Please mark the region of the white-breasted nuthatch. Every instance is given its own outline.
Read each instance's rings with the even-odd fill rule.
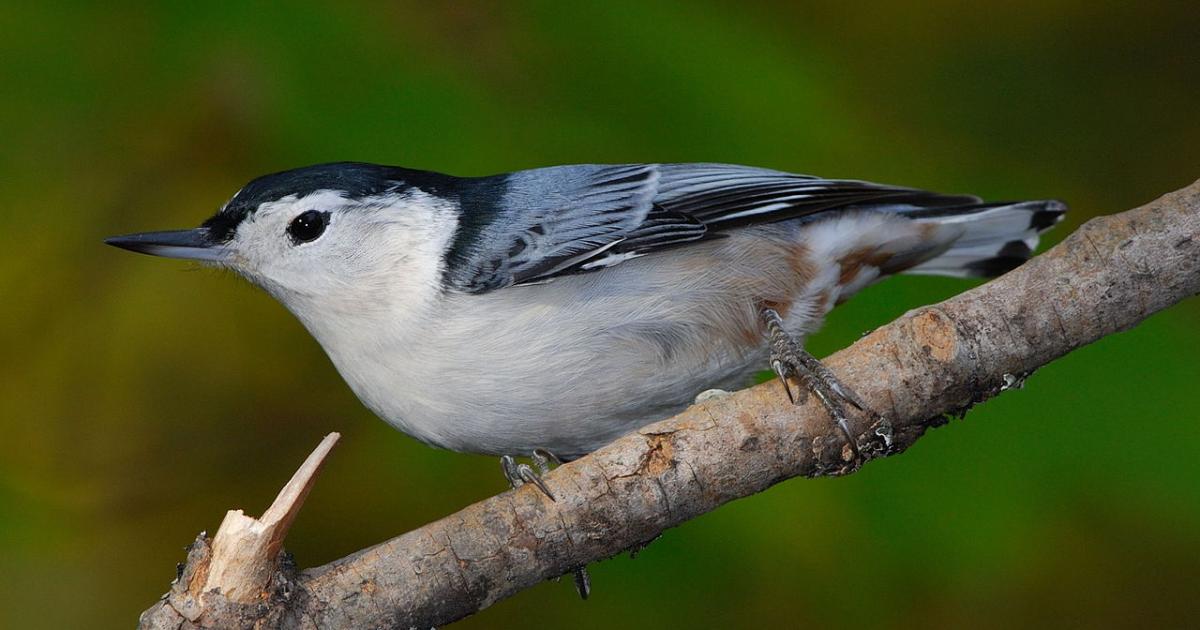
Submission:
[[[704,389],[737,387],[768,365],[784,380],[798,378],[815,393],[857,448],[843,404],[864,405],[800,345],[834,306],[877,279],[900,272],[982,277],[1002,273],[1028,259],[1040,233],[1060,220],[1066,207],[1058,201],[983,203],[981,199],[850,180],[833,180],[750,167],[718,164],[574,165],[468,178],[366,163],[333,163],[267,175],[249,183],[198,229],[110,237],[107,243],[138,252],[211,263],[232,269],[270,293],[302,321],[367,408],[407,434],[443,449],[507,456],[577,458],[634,429],[679,411]],[[529,469],[504,458],[510,481],[541,483]]]

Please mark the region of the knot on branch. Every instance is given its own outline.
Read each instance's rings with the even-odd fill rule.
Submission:
[[[637,473],[653,476],[657,476],[675,466],[674,456],[673,433],[651,433],[646,435],[648,448]]]
[[[913,339],[929,357],[942,363],[950,362],[956,356],[959,337],[956,327],[952,320],[936,308],[925,308],[918,312],[911,320]]]

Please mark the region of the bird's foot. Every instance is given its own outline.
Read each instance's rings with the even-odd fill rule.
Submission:
[[[511,487],[515,489],[527,483],[533,484],[552,501],[557,501],[556,497],[547,486],[541,477],[549,472],[552,464],[556,466],[562,463],[559,458],[545,449],[535,448],[529,456],[537,470],[525,463],[518,463],[513,456],[507,455],[500,457],[502,470]],[[576,590],[581,599],[588,599],[591,589],[590,576],[585,565],[572,570]]]
[[[540,448],[535,448],[529,457],[537,468],[536,473],[530,465],[523,463],[518,463],[512,455],[505,455],[500,458],[502,470],[511,487],[515,489],[527,483],[533,484],[553,502],[557,499],[544,482],[541,477],[549,472],[551,468],[551,463],[557,465],[562,462],[550,452]]]
[[[817,397],[835,422],[846,439],[856,459],[861,457],[859,446],[850,429],[845,404],[851,406],[875,420],[882,420],[881,416],[869,408],[856,393],[841,383],[831,371],[803,348],[802,344],[784,329],[782,317],[774,309],[764,308],[761,314],[766,326],[771,348],[770,363],[772,369],[779,378],[790,401],[795,405],[799,402],[788,379],[795,378]]]

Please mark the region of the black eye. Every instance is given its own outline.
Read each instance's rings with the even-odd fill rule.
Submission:
[[[292,220],[287,229],[289,235],[295,244],[299,244],[309,242],[319,237],[325,230],[329,214],[313,210],[309,210],[301,214]]]

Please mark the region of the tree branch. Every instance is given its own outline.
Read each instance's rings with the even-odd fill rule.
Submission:
[[[829,419],[814,400],[792,407],[773,382],[693,406],[677,416],[648,426],[551,473],[545,480],[559,500],[553,503],[531,486],[503,493],[426,526],[327,565],[299,572],[277,569],[269,591],[248,604],[231,601],[220,592],[206,592],[202,614],[183,614],[191,582],[200,579],[211,551],[203,535],[194,544],[181,577],[164,599],[143,614],[142,628],[231,627],[260,623],[265,627],[431,627],[460,619],[530,586],[650,541],[667,528],[796,476],[840,475],[854,472],[858,465]],[[1039,367],[1083,345],[1133,326],[1149,315],[1200,292],[1200,186],[1199,182],[1133,211],[1091,220],[1058,246],[1003,277],[937,305],[916,309],[829,358],[825,363],[889,421],[853,423],[869,459],[903,451],[933,427],[1020,382]]]

